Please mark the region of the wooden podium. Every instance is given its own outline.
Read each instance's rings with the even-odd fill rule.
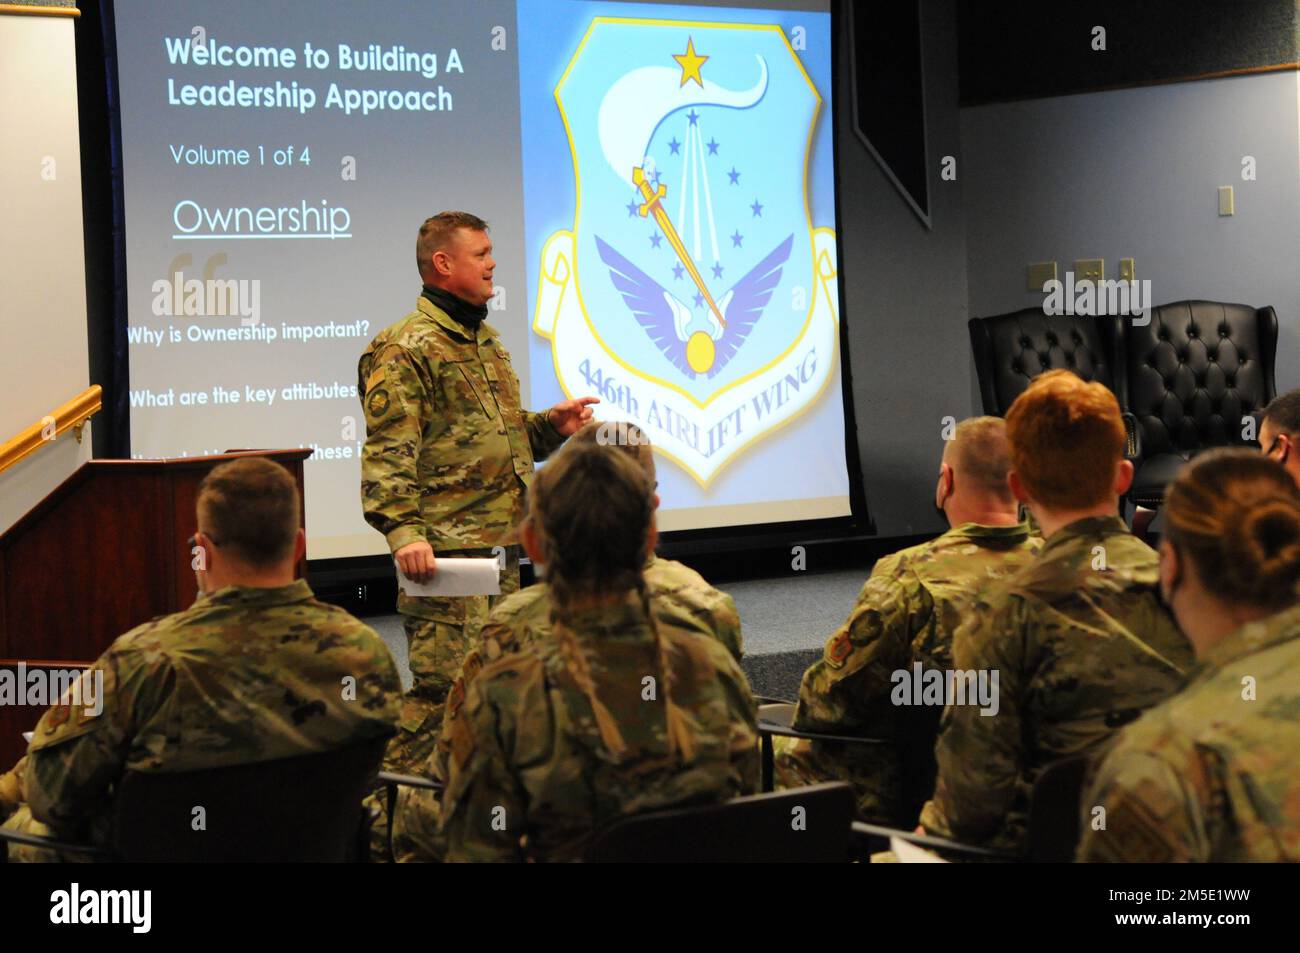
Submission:
[[[30,668],[83,666],[95,660],[117,636],[154,617],[183,610],[193,603],[197,590],[188,538],[196,529],[195,506],[199,481],[217,464],[245,456],[260,456],[279,462],[292,473],[303,503],[303,463],[312,449],[240,451],[211,456],[157,460],[94,460],[87,462],[0,537],[0,669],[15,669],[20,660]],[[0,773],[8,769],[26,749],[20,733],[33,727],[44,709],[0,704]],[[298,566],[297,576],[305,576],[305,558]]]

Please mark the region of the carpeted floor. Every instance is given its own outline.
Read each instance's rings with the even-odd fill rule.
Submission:
[[[825,641],[847,617],[866,576],[861,569],[823,573],[793,573],[783,578],[740,581],[723,587],[734,597],[741,619],[745,653],[742,665],[755,694],[792,700],[796,698],[800,679],[805,669],[820,656]],[[368,617],[365,621],[379,632],[394,655],[406,687],[410,684],[405,639],[399,615]]]

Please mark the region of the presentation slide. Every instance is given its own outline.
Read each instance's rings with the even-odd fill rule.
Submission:
[[[668,4],[555,0],[327,3],[262,0],[117,0],[116,15],[127,257],[131,451],[138,458],[200,455],[236,448],[312,448],[305,493],[311,559],[387,553],[384,538],[363,522],[359,486],[365,423],[358,395],[357,360],[374,335],[412,311],[422,288],[413,250],[419,225],[440,210],[468,210],[489,221],[497,265],[488,318],[511,354],[526,408],[540,411],[568,397],[598,396],[597,419],[635,421],[655,445],[664,531],[744,526],[851,515],[841,375],[831,94],[830,3]]]

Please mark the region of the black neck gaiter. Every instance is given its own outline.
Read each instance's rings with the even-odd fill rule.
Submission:
[[[478,328],[487,317],[487,305],[476,306],[467,302],[446,290],[424,284],[423,296],[454,319],[472,334],[476,333]]]

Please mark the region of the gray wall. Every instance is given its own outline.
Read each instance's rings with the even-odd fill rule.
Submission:
[[[971,107],[961,111],[970,313],[983,316],[1041,304],[1042,295],[1025,291],[1026,263],[1056,259],[1060,278],[1076,258],[1104,257],[1106,278],[1117,278],[1120,257],[1134,257],[1138,279],[1149,279],[1156,304],[1193,297],[1276,307],[1281,325],[1277,365],[1278,390],[1300,386],[1300,151],[1298,73],[1283,72]],[[1235,186],[1236,216],[1218,217],[1216,188],[1225,184]],[[1242,157],[1256,157],[1257,181],[1242,181]]]
[[[924,226],[853,132],[849,70],[842,69],[837,90],[840,149],[838,163],[844,293],[857,428],[867,500],[882,537],[938,532],[946,527],[932,507],[941,449],[941,420],[948,414],[959,419],[971,413],[971,374],[967,333],[966,228],[963,212],[963,184],[958,97],[955,5],[950,0],[923,4],[922,23],[932,230]],[[958,157],[958,180],[946,182],[939,179],[940,160],[945,154]],[[847,29],[840,36],[839,63],[850,63]]]
[[[858,438],[869,505],[882,537],[927,533],[944,528],[930,501],[940,452],[940,419],[977,413],[980,405],[966,328],[967,318],[1041,305],[1042,296],[1025,290],[1027,263],[1056,259],[1061,278],[1075,259],[1101,257],[1109,278],[1118,277],[1119,258],[1135,257],[1138,279],[1149,279],[1156,303],[1196,297],[1276,307],[1281,325],[1277,367],[1278,390],[1300,387],[1300,73],[1283,72],[958,108],[956,12],[951,0],[923,4],[922,23],[933,230],[921,224],[853,132],[847,67],[839,82],[839,164],[845,303]],[[1217,186],[1235,186],[1236,216],[1217,216]],[[958,158],[957,181],[940,181],[939,162],[945,154]],[[1256,158],[1257,180],[1242,181],[1242,157]],[[841,36],[840,63],[849,63],[848,37]]]
[[[18,434],[89,388],[83,249],[81,238],[82,202],[74,26],[72,18],[8,14],[0,14],[0,205],[0,276],[4,320],[0,341],[0,443]],[[0,475],[0,531],[5,531],[90,457],[90,430],[79,444],[70,430]]]

